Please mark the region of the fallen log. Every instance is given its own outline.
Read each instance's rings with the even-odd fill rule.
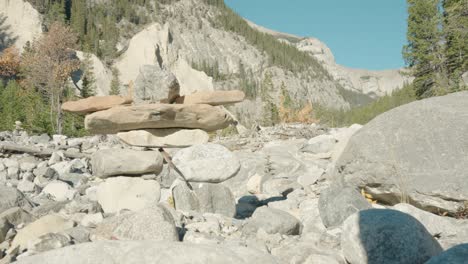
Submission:
[[[32,147],[27,147],[19,145],[12,143],[3,142],[1,143],[0,144],[0,152],[3,153],[7,152],[18,153],[25,153],[30,154],[34,156],[41,157],[47,157],[52,155],[56,150],[48,149],[43,149]],[[81,153],[71,153],[64,151],[63,154],[65,157],[74,159],[77,158],[89,158],[89,155]]]
[[[170,104],[147,104],[145,105],[115,107],[108,110],[97,112],[86,116],[85,121],[85,127],[90,133],[97,134],[115,134],[119,132],[142,129],[165,128],[182,128],[201,129],[207,131],[213,131],[228,127],[233,121],[223,108],[202,104],[192,105]]]

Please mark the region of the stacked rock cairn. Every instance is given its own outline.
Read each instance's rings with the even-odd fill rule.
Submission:
[[[119,140],[133,147],[133,149],[109,149],[99,150],[91,156],[91,164],[94,176],[103,179],[110,177],[125,176],[141,176],[147,174],[160,175],[166,167],[177,175],[171,186],[172,197],[175,209],[188,210],[201,210],[198,202],[187,208],[187,203],[183,202],[176,206],[176,192],[179,193],[179,199],[185,200],[187,195],[196,195],[191,183],[198,183],[215,184],[220,183],[234,176],[240,168],[240,162],[231,162],[234,156],[227,148],[219,145],[208,143],[210,137],[208,133],[225,128],[236,123],[233,117],[223,106],[244,101],[245,94],[240,90],[220,91],[204,91],[196,92],[190,95],[181,96],[177,85],[176,89],[169,90],[167,98],[161,98],[155,103],[147,103],[135,104],[131,96],[95,96],[75,101],[65,102],[62,106],[63,111],[86,115],[85,120],[85,129],[92,134],[116,134]],[[219,170],[214,169],[211,176],[204,173],[197,173],[197,166],[221,166]],[[210,155],[217,159],[225,155],[229,164],[210,164]],[[235,200],[226,213],[226,208],[219,208],[223,214],[233,217],[235,213]],[[165,149],[179,149],[173,159]],[[134,159],[142,162],[125,162]],[[212,208],[213,213],[217,210]]]

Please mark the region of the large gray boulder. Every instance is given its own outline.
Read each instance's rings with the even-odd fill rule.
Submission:
[[[138,76],[135,81],[134,88],[134,101],[138,103],[146,101],[154,102],[158,102],[161,100],[167,100],[168,103],[172,103],[179,96],[180,90],[180,86],[178,81],[174,75],[170,72],[156,65],[144,65],[140,68],[140,72]]]
[[[366,191],[379,201],[391,204],[408,201],[420,208],[434,212],[443,211],[454,213],[462,206],[463,201],[468,201],[468,151],[468,124],[467,120],[468,106],[468,92],[460,92],[441,97],[436,97],[411,103],[389,111],[377,117],[353,135],[336,165],[340,178],[344,184],[353,186],[366,187]]]
[[[174,155],[173,160],[174,163],[179,169],[187,180],[187,181],[194,182],[220,183],[236,175],[240,168],[240,163],[238,158],[229,150],[225,147],[217,144],[209,143],[206,144],[196,145],[179,151]]]
[[[341,239],[341,244],[343,253],[346,259],[350,264],[379,263],[422,264],[432,257],[442,252],[442,249],[438,243],[425,228],[425,227],[414,218],[407,214],[395,210],[381,209],[371,209],[358,212],[349,217],[343,224],[343,231]]]
[[[94,175],[100,178],[106,178],[112,176],[141,175],[151,173],[159,174],[162,170],[163,164],[163,157],[158,151],[140,151],[125,149],[106,149],[104,150],[99,150],[92,155],[91,162]]]
[[[178,235],[172,215],[167,210],[160,206],[155,205],[136,212],[126,212],[116,216],[106,219],[97,226],[91,237],[92,241],[101,240],[147,240],[170,241],[178,241]]]
[[[255,234],[259,229],[263,229],[266,233],[271,234],[275,234],[277,233],[287,235],[300,235],[301,223],[297,218],[290,214],[284,211],[267,207],[268,206],[262,206],[255,210],[254,214],[252,216],[248,221],[243,230],[247,235],[251,234]]]
[[[255,250],[244,247],[234,246],[227,247],[216,245],[196,245],[188,243],[170,242],[140,241],[99,241],[101,242],[86,243],[55,250],[29,257],[22,258],[16,263],[21,264],[35,264],[39,263],[58,264],[66,263],[69,264],[85,264],[89,263],[112,264],[159,264],[163,263],[180,264],[248,264],[252,263],[279,264],[271,255]]]
[[[433,257],[427,262],[424,264],[463,264],[468,262],[468,244],[461,244],[441,253],[440,255]]]
[[[344,187],[337,185],[333,185],[321,193],[319,198],[318,207],[323,224],[327,227],[334,227],[339,226],[351,215],[361,210],[370,209],[371,205],[358,191],[350,187]]]

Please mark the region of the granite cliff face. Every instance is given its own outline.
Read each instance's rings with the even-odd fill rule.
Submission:
[[[182,95],[204,90],[228,90],[240,88],[247,71],[250,81],[259,92],[266,79],[271,78],[271,84],[265,96],[252,97],[244,102],[229,109],[246,124],[251,124],[262,119],[265,114],[262,106],[267,96],[274,105],[279,105],[282,91],[286,90],[293,101],[299,106],[309,102],[336,109],[348,109],[353,105],[367,102],[374,98],[384,95],[402,86],[409,78],[402,75],[399,70],[371,71],[346,68],[335,63],[333,55],[329,48],[318,39],[299,37],[266,29],[249,22],[250,26],[257,30],[274,36],[279,41],[285,42],[308,54],[316,60],[303,71],[293,71],[271,63],[271,55],[250,43],[244,36],[225,29],[214,22],[222,12],[218,7],[208,5],[202,0],[188,0],[162,5],[160,12],[165,19],[155,19],[150,23],[141,27],[139,32],[129,39],[123,39],[118,45],[120,56],[109,64],[101,62],[94,54],[91,59],[95,73],[97,94],[104,95],[109,93],[112,76],[110,67],[115,67],[120,72],[121,90],[122,94],[126,94],[130,83],[135,82],[140,74],[149,74],[142,69],[150,65],[157,70],[172,72],[179,81]],[[21,47],[40,33],[42,21],[40,14],[34,10],[30,4],[21,0],[14,1],[0,0],[0,10],[6,17],[5,24],[17,39],[14,45]],[[200,65],[216,68],[219,78],[210,77]],[[350,100],[350,93],[359,100]],[[84,58],[83,54],[78,52],[78,58]],[[79,87],[80,81],[74,80]]]

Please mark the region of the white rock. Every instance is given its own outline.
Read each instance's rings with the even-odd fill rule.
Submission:
[[[249,179],[247,183],[247,191],[252,194],[260,194],[262,191],[262,176],[256,173],[256,174],[249,178]]]
[[[179,151],[174,155],[173,160],[174,164],[177,166],[188,181],[197,182],[202,182],[217,183],[222,182],[236,175],[240,168],[240,163],[238,158],[233,153],[223,146],[211,143],[207,143],[209,144],[197,145]]]
[[[60,232],[73,227],[74,225],[73,221],[69,221],[62,217],[58,215],[47,215],[31,223],[23,228],[19,230],[12,243],[11,248],[15,248],[16,246],[20,246],[20,249],[26,249],[29,242],[34,240],[45,234],[49,233],[53,233]]]
[[[36,185],[31,181],[25,180],[23,180],[18,183],[17,188],[18,190],[24,193],[31,193],[35,191],[36,187]]]
[[[46,185],[42,192],[48,195],[55,201],[61,202],[73,199],[77,193],[78,192],[71,187],[71,186],[64,182],[60,181],[53,181]]]
[[[95,227],[104,220],[103,216],[101,213],[97,213],[95,214],[88,214],[85,216],[83,218],[80,223],[82,226],[89,227]]]
[[[160,198],[160,187],[158,182],[150,180],[144,180],[139,178],[125,177],[107,178],[105,182],[100,184],[97,189],[97,197],[98,201],[105,213],[116,213],[123,209],[127,209],[133,211],[137,211],[154,204],[158,203]]]
[[[150,129],[146,130],[135,130],[127,132],[121,132],[116,135],[124,142],[130,145],[134,146],[153,147],[176,146],[190,146],[198,144],[203,144],[208,142],[209,138],[208,133],[202,130],[198,129]]]

